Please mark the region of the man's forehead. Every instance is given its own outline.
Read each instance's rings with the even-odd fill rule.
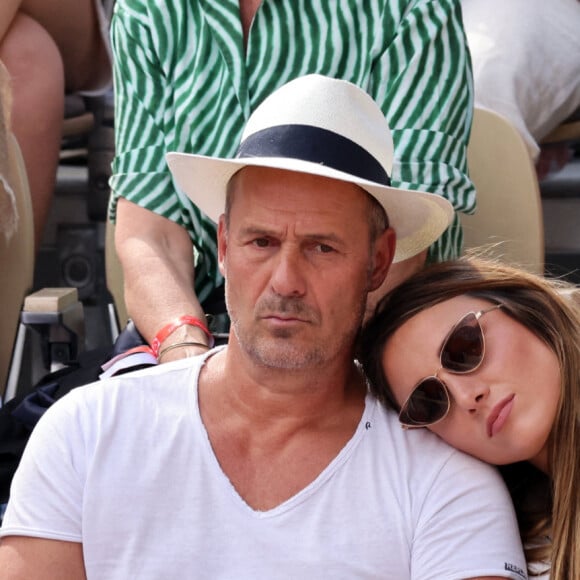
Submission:
[[[248,231],[258,231],[275,233],[281,235],[286,235],[290,233],[303,237],[343,237],[353,230],[359,232],[368,226],[365,212],[360,208],[350,205],[338,204],[331,198],[325,203],[321,203],[321,198],[313,202],[310,196],[306,195],[261,197],[252,193],[248,195],[242,193],[238,199],[234,201],[230,217],[231,223],[234,227]]]
[[[357,210],[367,211],[368,207],[368,194],[358,185],[321,176],[271,168],[255,167],[246,167],[234,176],[230,184],[230,203],[232,207],[236,200],[243,206],[245,212],[252,210],[260,213],[277,212],[300,215],[301,219],[317,219],[321,216],[345,213],[355,217]]]

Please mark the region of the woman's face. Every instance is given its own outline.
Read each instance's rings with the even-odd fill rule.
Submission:
[[[387,342],[382,359],[383,369],[396,401],[401,406],[421,379],[436,374],[447,385],[451,401],[449,412],[444,419],[428,427],[452,446],[490,463],[500,465],[528,459],[542,470],[547,471],[547,441],[556,415],[560,393],[560,371],[557,357],[549,347],[525,327],[508,316],[501,308],[490,311],[479,319],[485,339],[485,353],[482,363],[475,371],[465,374],[454,374],[440,367],[439,353],[443,342],[451,328],[466,314],[487,309],[491,306],[489,302],[467,296],[459,296],[436,305],[417,314],[397,330]]]

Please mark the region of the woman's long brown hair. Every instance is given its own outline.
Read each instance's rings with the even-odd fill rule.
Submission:
[[[534,275],[493,261],[474,257],[466,257],[459,260],[428,266],[386,295],[378,305],[374,315],[365,326],[361,335],[358,357],[368,377],[371,390],[384,404],[398,410],[398,406],[386,381],[382,367],[382,355],[386,342],[393,333],[414,315],[436,304],[460,295],[468,295],[504,305],[504,311],[544,341],[558,357],[561,373],[561,397],[554,425],[548,442],[550,478],[526,462],[500,467],[514,502],[528,562],[549,562],[551,580],[578,580],[580,576],[580,494],[575,488],[575,483],[580,482],[580,315],[579,290],[567,283]]]

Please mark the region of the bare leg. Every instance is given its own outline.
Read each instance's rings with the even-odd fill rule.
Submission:
[[[6,34],[13,21],[16,14],[20,8],[22,0],[3,0],[0,3],[0,43]]]
[[[65,91],[95,90],[107,86],[111,76],[111,67],[106,42],[103,38],[95,4],[102,0],[0,0],[0,56],[11,76],[13,97],[12,114],[12,129],[21,147],[28,175],[33,204],[35,228],[35,246],[39,248],[55,185],[60,146]]]
[[[22,0],[22,10],[40,23],[50,34],[57,44],[63,58],[67,91],[72,92],[97,88],[106,83],[111,75],[111,67],[106,46],[101,34],[95,3],[102,0]]]
[[[17,14],[0,43],[0,58],[4,63],[11,77],[12,101],[12,129],[21,147],[29,180],[33,206],[35,233],[35,245],[37,250],[41,242],[43,231],[53,194],[60,147],[60,140],[64,107],[64,80],[62,60],[56,45],[50,36],[36,21],[22,14]]]

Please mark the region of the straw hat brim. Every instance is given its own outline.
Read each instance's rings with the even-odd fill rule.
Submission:
[[[380,185],[334,169],[324,165],[292,158],[268,157],[225,159],[192,154],[172,152],[166,155],[166,159],[178,187],[191,199],[193,203],[211,219],[217,223],[225,208],[227,184],[234,174],[241,169],[248,166],[280,169],[316,175],[356,184],[373,196],[385,209],[391,226],[396,232],[396,249],[394,261],[398,262],[412,257],[429,247],[441,235],[451,222],[454,210],[450,203],[439,195]]]

